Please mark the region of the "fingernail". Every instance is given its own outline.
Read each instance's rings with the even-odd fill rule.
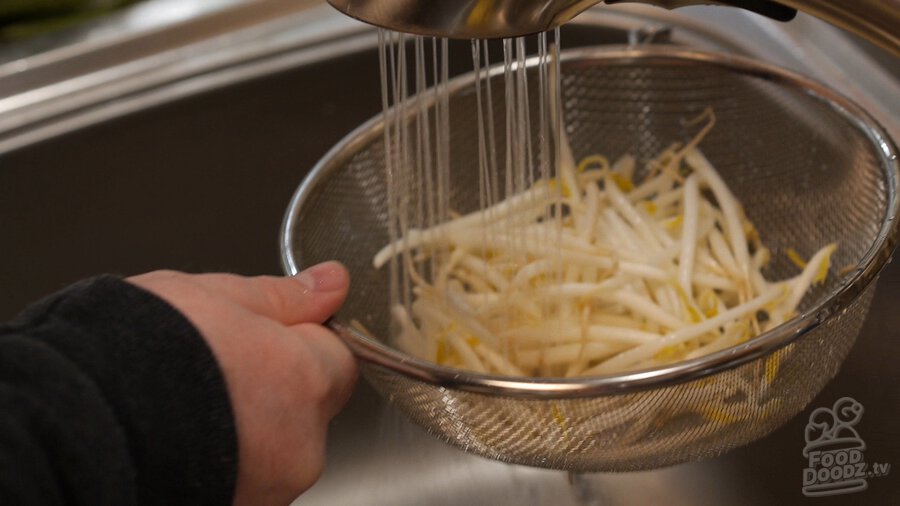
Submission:
[[[325,292],[332,291],[344,288],[347,283],[347,275],[346,270],[340,262],[333,261],[329,261],[310,267],[296,275],[295,279],[311,291]]]

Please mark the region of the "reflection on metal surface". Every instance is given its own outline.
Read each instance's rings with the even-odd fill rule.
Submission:
[[[889,51],[900,58],[900,0],[778,0],[783,4],[791,6],[856,34]]]
[[[69,28],[50,32],[11,43],[0,45],[0,65],[40,54],[56,59],[68,57],[75,53],[96,48],[100,45],[121,42],[124,37],[129,37],[154,30],[161,30],[233,7],[246,0],[145,0],[140,3]],[[51,56],[44,53],[56,53]]]
[[[314,23],[321,14],[305,18],[312,11],[327,9],[321,0],[298,0],[287,2],[276,0],[217,0],[210,2],[171,0],[155,0],[134,7],[72,31],[50,36],[49,47],[40,39],[19,45],[14,43],[5,54],[0,51],[0,99],[39,87],[155,56],[178,51],[181,58],[190,57],[194,53],[186,48],[218,39],[217,48],[223,47],[222,37],[233,47],[240,42],[239,32],[256,28],[269,22],[276,23],[281,19],[300,17],[301,21]]]
[[[26,138],[19,136],[24,129],[33,130],[50,119],[59,119],[74,112],[174,83],[180,87],[189,77],[197,77],[207,83],[191,91],[197,92],[220,81],[221,77],[207,78],[215,70],[228,69],[237,62],[283,60],[283,69],[354,51],[360,47],[360,41],[353,37],[366,31],[366,27],[337,14],[320,1],[302,0],[297,2],[263,1],[237,7],[146,34],[123,33],[101,44],[88,43],[60,49],[60,53],[41,54],[0,67],[0,153],[40,138],[31,134]],[[51,130],[39,135],[56,135],[64,128],[83,126],[86,118],[81,117],[72,125],[60,120],[50,126]],[[121,114],[135,106],[146,107],[150,104],[143,100],[138,104],[110,104],[118,110],[111,114]],[[237,69],[227,78],[230,82],[238,78],[234,74],[244,74],[247,69]],[[373,35],[362,43],[369,48],[376,42]],[[170,93],[165,100],[175,98]]]

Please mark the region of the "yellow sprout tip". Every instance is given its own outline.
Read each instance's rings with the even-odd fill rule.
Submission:
[[[648,201],[650,200],[642,202],[643,209],[644,208],[647,212],[647,213],[651,215],[651,216],[656,214],[658,209],[655,203],[651,201]]]
[[[831,260],[831,256],[837,246],[833,244],[829,246],[829,250],[824,257],[820,265],[816,276],[814,282],[819,284],[824,283],[827,278],[828,272],[830,268]]]
[[[554,404],[552,406],[552,413],[554,420],[559,427],[564,431],[568,431],[568,425],[567,420],[565,416],[562,412],[558,405]]]
[[[629,192],[634,189],[634,184],[631,179],[622,174],[616,173],[612,174],[612,178],[620,190],[624,192]]]
[[[776,354],[773,354],[766,360],[765,365],[765,380],[767,385],[771,385],[776,377],[778,370],[780,366],[780,355]]]
[[[665,224],[666,229],[671,230],[669,231],[674,231],[681,227],[683,223],[684,219],[684,215],[680,215],[667,221]]]
[[[605,169],[609,167],[609,163],[605,156],[599,155],[593,155],[585,158],[578,164],[577,170],[579,173],[583,173],[587,171],[591,166],[597,166],[601,169]]]
[[[801,269],[806,267],[807,263],[800,255],[795,249],[789,247],[786,249],[786,253],[790,261]]]
[[[704,411],[704,416],[711,421],[722,424],[730,424],[739,420],[737,418],[720,409],[716,408],[709,408]]]

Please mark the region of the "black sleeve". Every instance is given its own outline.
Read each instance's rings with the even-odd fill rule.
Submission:
[[[231,408],[224,380],[212,353],[196,329],[177,311],[158,297],[112,276],[104,276],[80,282],[33,306],[10,324],[0,327],[0,505],[224,505],[232,501],[237,472],[237,439]]]

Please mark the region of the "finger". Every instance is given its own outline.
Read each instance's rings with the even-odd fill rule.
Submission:
[[[253,312],[287,325],[302,323],[322,323],[338,310],[345,300],[349,286],[349,275],[345,267],[337,262],[326,262],[311,267],[292,277],[261,276],[248,278],[227,274],[204,274],[197,277],[210,288],[228,297]]]
[[[356,362],[350,350],[337,335],[321,325],[308,323],[291,326],[291,331],[302,341],[313,354],[318,368],[317,372],[326,380],[319,395],[322,405],[323,412],[329,419],[338,413],[351,395],[357,376],[357,369]]]

